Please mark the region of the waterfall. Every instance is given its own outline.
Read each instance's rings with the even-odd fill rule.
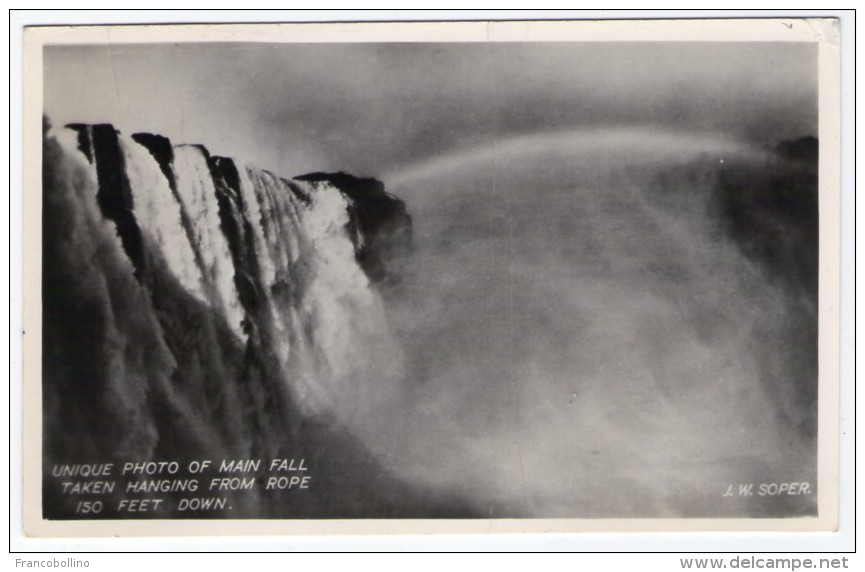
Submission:
[[[803,516],[816,511],[816,228],[816,139],[806,138],[785,147],[755,149],[732,140],[640,128],[539,134],[425,160],[392,174],[400,196],[411,200],[416,229],[402,200],[386,192],[381,182],[340,173],[311,173],[288,179],[233,158],[213,156],[201,145],[176,145],[160,135],[119,133],[112,125],[73,125],[48,132],[43,150],[43,357],[44,503],[51,518],[74,518],[74,498],[63,493],[51,468],[84,463],[231,460],[262,464],[255,490],[226,496],[226,505],[204,517],[556,517]],[[304,460],[316,487],[299,495],[265,489],[271,459]],[[775,497],[721,496],[734,484],[807,483],[806,494]],[[202,517],[177,510],[152,516]]]
[[[338,433],[392,391],[401,373],[401,356],[386,318],[381,294],[357,258],[373,239],[359,231],[359,199],[325,181],[291,181],[223,157],[213,157],[200,145],[173,145],[165,138],[148,134],[123,135],[109,125],[74,125],[50,131],[45,140],[45,228],[46,368],[45,393],[46,467],[53,461],[77,462],[80,457],[107,459],[185,458],[200,455],[241,458],[286,456],[315,442],[298,426],[313,423]]]

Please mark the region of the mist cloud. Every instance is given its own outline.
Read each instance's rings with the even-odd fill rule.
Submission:
[[[435,159],[395,175],[396,187],[423,216],[417,218],[414,272],[391,316],[406,350],[408,395],[401,406],[371,415],[359,429],[374,449],[393,460],[390,468],[411,480],[455,490],[475,500],[482,514],[580,516],[694,515],[716,507],[727,482],[755,482],[773,475],[812,475],[813,440],[790,421],[809,415],[783,398],[804,366],[789,331],[791,316],[804,311],[726,236],[714,212],[711,167],[720,160],[753,166],[769,159],[764,152],[728,139],[640,128],[547,134],[501,142],[495,147]],[[730,501],[720,511],[769,511],[773,508]],[[397,442],[387,428],[399,427]]]

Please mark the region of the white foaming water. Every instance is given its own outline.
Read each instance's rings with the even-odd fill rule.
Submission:
[[[356,261],[355,248],[347,233],[349,201],[340,192],[326,184],[314,183],[308,186],[312,201],[302,221],[310,255],[308,270],[310,278],[298,311],[306,325],[311,327],[308,341],[318,357],[319,367],[305,370],[316,374],[305,378],[307,383],[317,386],[317,393],[329,396],[327,406],[334,406],[338,417],[352,417],[359,414],[376,414],[364,409],[388,397],[401,373],[400,353],[388,325],[381,299]]]
[[[348,423],[358,415],[367,414],[372,403],[381,400],[400,374],[400,353],[388,326],[381,300],[355,259],[355,247],[347,233],[350,203],[338,190],[326,184],[290,183],[272,174],[249,167],[238,169],[240,190],[247,220],[251,226],[255,256],[264,288],[260,295],[275,330],[269,340],[279,361],[286,384],[304,413],[315,416],[322,415],[340,423]],[[203,156],[195,148],[181,147],[177,149],[178,178],[186,180],[182,194],[187,211],[199,209],[192,217],[198,224],[211,227],[195,231],[201,238],[202,257],[211,264],[223,298],[229,300],[227,318],[241,321],[239,302],[235,309],[236,291],[227,285],[230,258],[218,222],[215,200],[206,198],[213,192]],[[310,198],[304,202],[291,187],[295,184]]]
[[[95,166],[89,162],[84,155],[78,148],[78,133],[74,130],[65,128],[61,129],[51,128],[47,137],[53,137],[63,151],[64,155],[64,159],[72,163],[77,170],[88,172],[90,176],[89,185],[94,196],[96,194],[98,187],[96,180],[96,171]],[[90,126],[84,128],[89,132],[93,132]]]
[[[218,298],[212,301],[223,309],[227,323],[234,333],[243,340],[246,336],[241,326],[244,315],[234,282],[234,269],[227,241],[220,228],[219,209],[215,190],[205,156],[198,147],[181,145],[174,148],[178,193],[182,202],[182,206],[191,219],[193,232],[205,266],[202,271]]]
[[[296,224],[291,224],[292,220],[283,220],[282,213],[293,213],[294,209],[290,208],[286,211],[283,203],[290,201],[290,191],[273,176],[256,170],[250,167],[238,168],[240,191],[252,229],[254,245],[262,282],[265,288],[263,295],[270,318],[275,328],[274,339],[275,351],[285,374],[288,370],[287,364],[290,355],[291,341],[291,333],[286,320],[286,310],[278,308],[271,293],[278,283],[285,283],[289,281],[288,269],[298,256],[292,254],[291,244],[296,244]]]
[[[358,417],[371,414],[371,407],[392,391],[401,372],[401,354],[388,326],[382,300],[356,261],[355,246],[348,233],[350,201],[338,190],[326,183],[290,182],[252,167],[238,167],[239,202],[221,217],[212,175],[204,152],[197,146],[175,145],[173,166],[178,194],[176,198],[157,162],[145,147],[124,136],[120,136],[137,222],[150,247],[156,248],[183,289],[218,312],[240,340],[248,338],[241,324],[247,317],[237,291],[231,247],[223,230],[222,217],[231,216],[238,225],[250,230],[252,248],[261,288],[259,302],[273,329],[260,338],[278,359],[284,383],[305,415],[322,416],[343,425],[356,424]],[[66,152],[95,178],[96,171],[77,148],[77,133],[62,129],[57,135]],[[184,229],[183,216],[190,222],[191,230]]]
[[[264,280],[271,284],[288,279],[289,268],[296,262],[299,255],[298,246],[299,237],[298,210],[297,200],[292,194],[290,190],[280,179],[269,173],[247,168],[240,183],[245,188],[248,182],[250,190],[243,190],[243,196],[253,198],[258,217],[252,219],[256,234],[260,238],[263,258],[261,266]],[[254,216],[254,212],[249,213]]]
[[[169,186],[167,179],[147,149],[125,136],[119,136],[126,162],[126,173],[132,190],[136,219],[141,229],[145,233],[155,242],[155,246],[165,259],[170,269],[187,291],[203,302],[209,302],[203,287],[201,270],[196,262],[194,253],[188,237],[182,225],[180,207]]]

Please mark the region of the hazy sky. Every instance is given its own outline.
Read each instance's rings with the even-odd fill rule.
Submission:
[[[143,130],[169,135],[175,143],[205,143],[214,153],[241,157],[288,177],[320,168],[383,176],[407,163],[513,136],[596,127],[651,126],[732,136],[759,143],[816,133],[817,119],[816,47],[799,43],[670,43],[330,44],[178,44],[53,47],[45,48],[45,110],[53,122],[112,122],[126,133]]]

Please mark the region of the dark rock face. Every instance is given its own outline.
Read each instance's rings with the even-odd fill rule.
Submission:
[[[813,136],[808,136],[797,139],[785,141],[778,144],[776,148],[780,154],[790,159],[811,163],[816,166],[819,153],[819,143],[817,138]]]
[[[791,347],[808,348],[798,354],[799,368],[786,382],[797,390],[791,393],[794,402],[790,410],[799,412],[789,421],[805,436],[816,439],[817,429],[816,407],[811,407],[817,400],[818,341],[819,247],[818,140],[812,136],[780,143],[775,149],[781,160],[758,166],[730,165],[718,173],[715,189],[720,218],[726,230],[745,256],[765,268],[770,281],[784,285],[783,291],[796,298],[803,311],[789,314],[788,341]]]
[[[176,182],[172,166],[174,159],[174,152],[171,142],[168,138],[158,135],[147,133],[134,133],[131,138],[147,149],[158,163],[163,173],[167,178],[172,189],[176,191]]]
[[[114,222],[126,252],[135,266],[138,277],[145,271],[145,260],[141,232],[133,214],[134,206],[130,185],[125,170],[125,160],[118,139],[117,132],[113,126],[108,124],[94,125],[90,127],[78,124],[67,126],[78,131],[80,148],[96,167],[99,186],[97,197],[103,215]]]
[[[359,231],[362,241],[358,241],[358,232],[349,232],[355,242],[356,258],[372,282],[388,285],[398,283],[400,279],[400,266],[412,249],[412,220],[403,201],[385,191],[384,183],[374,178],[360,178],[343,172],[331,173],[316,172],[294,177],[298,180],[310,182],[327,182],[337,188],[352,200],[352,205],[350,213],[351,223]]]
[[[818,268],[818,141],[813,136],[780,143],[776,148],[784,163],[762,165],[760,168],[732,165],[719,173],[716,189],[718,201],[728,230],[746,255],[764,265],[777,277],[805,290],[816,304]]]
[[[238,290],[241,302],[249,313],[255,315],[258,310],[259,292],[263,286],[257,283],[259,271],[252,239],[252,232],[240,190],[239,175],[236,165],[232,159],[220,157],[209,157],[208,164],[215,187],[217,200],[219,205],[220,222],[223,233],[227,239],[235,270],[235,285]],[[247,321],[248,328],[258,320]]]

